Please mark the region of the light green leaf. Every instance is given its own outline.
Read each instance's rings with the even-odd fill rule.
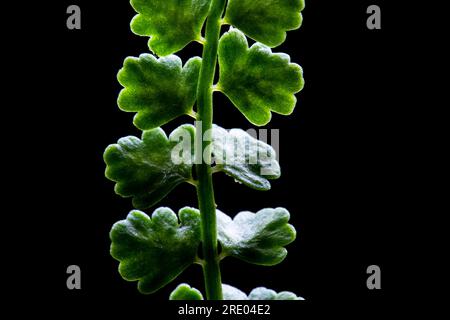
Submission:
[[[171,294],[169,300],[202,300],[204,299],[200,291],[194,288],[192,288],[186,284],[180,284]],[[223,300],[248,300],[247,295],[240,290],[236,288],[226,284],[222,284]]]
[[[291,63],[288,55],[280,53],[274,53],[267,47],[257,42],[249,49],[248,43],[243,33],[236,29],[231,28],[228,32],[224,34],[220,40],[219,49],[220,78],[216,89],[225,94],[250,122],[258,126],[265,125],[271,120],[271,111],[283,115],[288,115],[292,113],[297,101],[294,94],[300,91],[304,85],[302,68],[298,64]]]
[[[223,300],[248,300],[247,296],[245,293],[238,289],[232,286],[226,284],[222,284],[223,298]]]
[[[179,222],[176,214],[170,208],[159,208],[153,212],[151,219],[144,213],[136,210],[131,212],[126,219],[118,222],[113,226],[110,234],[111,242],[111,256],[119,261],[119,272],[124,279],[130,281],[138,281],[138,288],[141,293],[148,294],[156,291],[170,282],[194,262],[200,241],[200,215],[198,210],[185,207],[179,211]]]
[[[131,29],[135,34],[143,36],[150,36],[149,45],[150,49],[159,56],[165,56],[179,51],[192,41],[197,40],[201,40],[201,30],[209,9],[211,0],[131,0],[131,5],[138,14],[133,19],[131,23]]]
[[[259,210],[256,214],[248,211],[240,212],[232,219],[221,211],[217,210],[218,239],[222,245],[223,255],[235,257],[249,263],[268,266],[280,263],[287,256],[287,251],[284,247],[295,240],[296,236],[296,232],[294,227],[288,223],[290,216],[288,211],[284,208],[268,209]]]
[[[302,22],[302,16],[301,12],[304,8],[304,0],[229,0],[225,18],[226,22],[238,28],[251,38],[264,44],[270,47],[276,47],[285,41],[286,35],[286,31],[294,30],[300,27]]]
[[[187,284],[180,284],[170,295],[169,300],[203,300],[203,296],[200,291],[192,287]]]
[[[224,300],[305,300],[301,297],[297,297],[293,292],[285,291],[278,293],[273,290],[262,287],[254,288],[248,296],[240,290],[234,287],[229,285],[223,284],[222,287]]]
[[[254,289],[248,296],[242,291],[232,286],[226,284],[222,284],[223,299],[228,301],[233,300],[305,300],[302,298],[297,296],[291,292],[285,291],[278,293],[272,290],[261,287]],[[204,300],[203,296],[199,290],[193,288],[186,284],[180,284],[171,294],[169,300]]]
[[[216,166],[215,171],[222,171],[233,178],[237,181],[257,190],[269,190],[271,186],[268,179],[277,179],[280,175],[280,167],[276,159],[276,154],[273,148],[267,144],[254,138],[243,130],[239,129],[233,129],[228,131],[218,126],[214,125],[213,130],[213,147],[212,152]]]
[[[141,139],[133,136],[122,138],[115,144],[108,146],[104,154],[104,160],[107,166],[105,176],[116,183],[114,192],[124,197],[132,197],[134,207],[144,209],[156,204],[178,185],[184,182],[194,183],[192,176],[192,167],[194,162],[195,134],[195,128],[191,125],[183,125],[174,130],[168,139],[163,129],[158,128],[143,132]],[[222,171],[231,176],[237,181],[258,190],[270,190],[270,182],[266,179],[274,179],[280,177],[280,170],[274,150],[268,145],[253,138],[242,130],[234,129],[229,132],[217,126],[213,127],[213,135],[212,152],[217,158],[217,165],[216,172]],[[236,149],[232,146],[236,142],[238,146],[244,148],[233,154]],[[178,158],[173,159],[174,153]]]
[[[259,287],[252,290],[248,297],[250,301],[251,300],[305,300],[301,297],[297,296],[293,293],[288,291],[285,291],[278,293],[273,290],[265,288],[266,287]]]
[[[192,114],[195,101],[198,78],[201,65],[201,58],[196,57],[189,60],[183,68],[181,59],[174,55],[157,59],[153,55],[147,54],[142,54],[139,58],[131,57],[126,58],[123,67],[118,74],[118,80],[124,88],[119,94],[118,103],[120,109],[129,112],[137,112],[134,121],[135,126],[142,130],[149,130],[160,126],[184,114]]]
[[[141,209],[149,207],[157,203],[163,198],[174,188],[180,183],[192,180],[192,156],[188,154],[189,161],[177,163],[172,160],[172,150],[180,142],[172,137],[190,135],[191,154],[193,153],[195,129],[192,125],[183,125],[172,132],[171,136],[168,138],[162,129],[159,128],[143,132],[142,139],[132,136],[121,138],[117,144],[110,145],[105,151],[104,156],[104,160],[107,166],[105,176],[109,179],[116,182],[115,188],[115,192],[124,197],[132,197],[134,207]]]

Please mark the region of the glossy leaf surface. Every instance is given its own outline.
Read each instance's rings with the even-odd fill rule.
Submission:
[[[288,291],[283,291],[278,293],[273,290],[265,288],[266,287],[259,287],[254,289],[250,292],[250,293],[248,297],[249,300],[305,300],[301,297],[297,296],[293,293]]]
[[[213,154],[217,171],[222,171],[233,178],[238,182],[242,183],[249,187],[259,190],[269,190],[271,186],[268,179],[276,179],[280,177],[281,171],[276,156],[275,150],[269,145],[253,137],[243,130],[239,129],[226,130],[218,126],[214,126],[213,131]]]
[[[252,290],[248,296],[242,291],[234,287],[229,285],[223,284],[223,290],[224,300],[305,300],[301,297],[297,297],[294,293],[287,291],[283,291],[279,293],[275,292],[274,290],[268,289],[264,287],[259,287]]]
[[[272,209],[267,208],[254,213],[247,211],[240,212],[232,220],[229,216],[218,210],[217,211],[218,239],[222,246],[223,254],[235,257],[249,263],[261,265],[274,265],[280,263],[287,256],[287,251],[284,247],[295,240],[296,236],[296,232],[293,226],[287,223],[290,217],[288,210],[281,208]]]

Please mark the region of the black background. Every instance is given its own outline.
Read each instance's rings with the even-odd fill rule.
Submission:
[[[304,68],[305,88],[298,96],[298,104],[292,116],[274,115],[268,128],[280,128],[280,161],[283,177],[272,182],[272,191],[258,192],[236,184],[223,174],[214,177],[217,204],[221,210],[231,215],[243,210],[257,211],[261,208],[283,206],[291,212],[291,222],[298,231],[297,240],[288,247],[289,254],[284,262],[274,267],[252,266],[230,258],[222,264],[223,282],[233,285],[246,292],[257,286],[265,286],[279,291],[290,290],[306,298],[306,305],[316,306],[369,304],[372,309],[380,308],[400,294],[403,281],[401,260],[406,251],[401,226],[405,214],[402,210],[403,196],[402,189],[409,166],[401,156],[405,132],[398,124],[404,113],[402,79],[409,76],[406,71],[409,61],[401,50],[409,35],[408,28],[397,20],[402,11],[385,1],[309,1],[303,13],[304,23],[299,30],[288,33],[287,41],[273,51],[287,53]],[[121,88],[115,77],[125,57],[148,52],[147,39],[132,34],[128,24],[135,13],[126,1],[78,1],[47,3],[33,25],[23,25],[22,37],[27,45],[21,63],[33,71],[21,79],[35,84],[21,99],[33,98],[27,104],[26,133],[18,149],[27,148],[28,157],[18,159],[27,178],[11,187],[22,190],[24,185],[33,192],[21,193],[15,202],[34,232],[27,235],[26,253],[19,253],[21,266],[35,271],[34,275],[13,277],[17,289],[30,288],[30,277],[34,278],[32,288],[21,292],[35,300],[74,306],[79,309],[92,302],[122,303],[128,307],[155,306],[165,300],[178,283],[187,282],[203,291],[202,276],[199,266],[193,266],[157,294],[147,296],[137,293],[136,284],[122,280],[117,271],[117,262],[110,257],[108,233],[113,223],[124,218],[131,209],[131,202],[114,194],[113,183],[104,178],[103,149],[123,136],[141,134],[132,124],[133,115],[119,111],[115,101]],[[221,94],[215,94],[214,122],[226,128],[238,127],[247,129],[252,126]],[[186,184],[178,187],[159,205],[177,210],[184,206],[197,206],[194,188]],[[79,265],[82,271],[82,290],[72,291],[66,289],[66,267],[72,264]],[[67,30],[65,9],[71,4],[80,5],[82,12],[82,30]],[[372,3],[382,7],[382,30],[368,30],[366,9]],[[382,290],[368,290],[366,268],[372,264],[380,265],[382,272]],[[201,55],[201,46],[194,43],[178,54],[185,61],[193,55]],[[185,117],[164,126],[166,132],[192,119]]]

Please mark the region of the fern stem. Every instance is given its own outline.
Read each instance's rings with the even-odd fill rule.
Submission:
[[[226,0],[212,0],[212,1],[206,24],[205,41],[203,51],[203,59],[197,93],[197,116],[196,153],[197,191],[199,206],[201,214],[202,226],[203,260],[204,258],[203,269],[206,294],[207,300],[223,300],[217,241],[216,207],[214,197],[211,166],[211,152],[208,146],[211,140],[211,132],[213,116],[213,84],[217,61],[218,42],[220,37],[221,21],[222,16],[225,6]]]

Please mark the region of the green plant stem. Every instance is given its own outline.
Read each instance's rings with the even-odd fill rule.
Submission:
[[[203,52],[203,60],[201,69],[197,93],[197,128],[196,169],[198,182],[197,191],[199,206],[201,214],[202,226],[202,243],[204,264],[203,269],[205,284],[206,296],[208,300],[223,300],[222,289],[217,243],[216,207],[214,197],[211,167],[211,151],[209,147],[211,139],[211,134],[213,115],[213,84],[217,61],[217,54],[221,25],[221,17],[223,13],[226,1],[224,0],[212,0],[210,9],[206,24],[205,41]]]

